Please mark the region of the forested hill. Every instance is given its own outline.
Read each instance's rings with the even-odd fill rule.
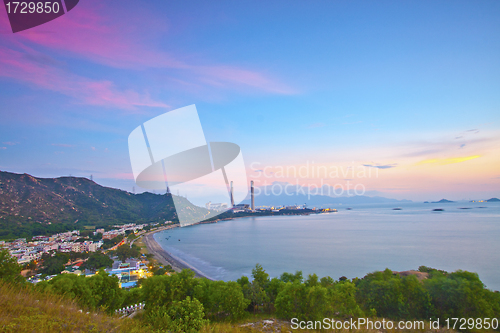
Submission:
[[[114,224],[156,222],[168,220],[176,220],[177,216],[170,194],[157,195],[150,193],[134,194],[117,189],[104,187],[86,178],[71,177],[49,178],[37,178],[27,174],[18,174],[0,171],[0,238],[22,237],[82,228],[85,225],[104,226]],[[206,210],[192,205],[185,201],[188,208],[192,215],[205,214]]]

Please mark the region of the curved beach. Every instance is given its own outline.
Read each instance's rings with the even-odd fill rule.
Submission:
[[[168,252],[163,249],[154,238],[154,234],[158,232],[170,229],[179,226],[173,225],[153,231],[147,233],[143,235],[143,241],[147,248],[149,253],[153,254],[154,258],[160,263],[164,265],[170,265],[176,272],[180,272],[184,269],[189,269],[194,272],[196,277],[203,278],[214,280],[207,276],[202,272],[198,270],[182,260],[172,255]]]

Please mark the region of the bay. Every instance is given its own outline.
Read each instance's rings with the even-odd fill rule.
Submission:
[[[315,272],[319,277],[330,276],[335,279],[344,276],[349,278],[362,277],[370,272],[387,268],[396,271],[416,269],[421,265],[451,271],[460,269],[476,272],[487,287],[493,290],[500,290],[500,205],[496,203],[480,203],[458,202],[441,204],[406,203],[398,205],[402,210],[393,210],[394,204],[354,206],[349,210],[339,205],[337,213],[293,216],[250,217],[173,229],[155,234],[155,239],[165,250],[213,279],[224,280],[235,280],[244,275],[251,276],[251,270],[259,262],[272,277],[278,277],[284,272],[303,271],[304,277]],[[443,212],[434,212],[434,208],[443,208]]]

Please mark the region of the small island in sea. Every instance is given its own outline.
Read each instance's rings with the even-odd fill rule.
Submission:
[[[446,199],[442,199],[438,201],[434,201],[430,203],[452,203],[455,201],[451,201]]]

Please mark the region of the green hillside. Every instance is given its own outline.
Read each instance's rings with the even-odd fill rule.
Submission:
[[[177,217],[171,194],[160,195],[151,193],[133,194],[122,190],[104,187],[86,178],[71,177],[49,178],[37,178],[27,174],[18,174],[0,171],[0,238],[26,237],[81,228],[85,225],[104,226],[115,224],[158,222],[168,220],[176,221]],[[203,208],[192,205],[187,199],[179,198],[185,202],[184,207],[192,216],[204,215],[208,212]]]

